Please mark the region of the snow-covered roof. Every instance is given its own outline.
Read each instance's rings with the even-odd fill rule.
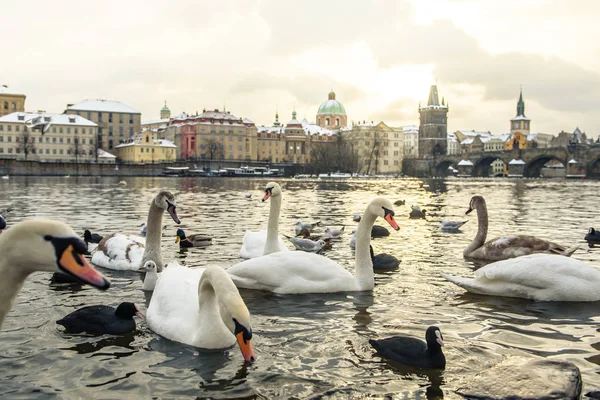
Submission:
[[[170,119],[171,118],[163,118],[165,119],[149,120],[142,121],[141,125],[143,126],[146,125],[150,125],[168,123]]]
[[[112,154],[107,152],[99,148],[97,150],[98,158],[103,158],[112,159],[117,157]]]
[[[467,160],[462,160],[456,165],[461,166],[473,166],[473,163],[471,161]]]
[[[269,133],[284,133],[285,129],[283,126],[276,126],[278,127],[272,126],[258,126],[257,128],[257,132],[260,133],[264,132]]]
[[[96,127],[97,124],[81,116],[77,115],[63,114],[43,113],[19,112],[16,112],[0,117],[0,122],[9,123],[19,123],[24,124],[28,123],[33,119],[37,117],[50,118],[51,124],[56,125],[83,126]]]
[[[313,135],[315,134],[332,136],[332,135],[336,134],[336,132],[326,128],[321,127],[315,124],[306,124],[308,125],[303,125],[303,128],[306,134]]]
[[[140,112],[118,101],[99,99],[94,100],[92,99],[88,99],[76,104],[72,105],[67,108],[68,110],[83,111],[111,112],[122,113],[141,114]]]
[[[415,125],[407,125],[409,126],[404,126],[403,125],[402,130],[404,134],[418,134],[419,130],[419,127]]]
[[[142,143],[141,138],[139,135],[135,140],[128,141],[128,142],[117,145],[116,148],[122,148],[132,146],[148,146],[148,144],[146,143]],[[154,140],[152,141],[152,145],[157,145],[160,147],[174,148],[178,147],[171,142],[171,141],[163,139],[157,139],[159,140]]]
[[[469,145],[473,143],[474,139],[475,138],[468,138],[464,140],[461,143],[461,145]]]
[[[579,162],[577,161],[573,159],[572,159],[567,163],[572,164],[576,164]]]
[[[530,119],[522,115],[519,115],[510,120],[513,121],[517,121],[519,120],[530,121]]]
[[[251,120],[247,118],[243,118],[242,122],[246,124],[252,124],[255,123]]]
[[[492,135],[490,131],[485,131],[465,130],[459,130],[456,132],[459,132],[465,136],[472,137],[479,136],[483,137],[487,137]]]
[[[523,160],[519,159],[520,160],[512,159],[509,163],[509,165],[523,165],[526,163]]]

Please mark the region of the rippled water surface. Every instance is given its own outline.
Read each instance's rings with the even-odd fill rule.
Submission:
[[[471,295],[440,277],[440,271],[469,277],[477,267],[462,258],[462,251],[477,232],[476,215],[464,216],[471,195],[482,194],[488,202],[491,237],[505,233],[528,233],[568,245],[581,244],[574,257],[600,268],[600,249],[589,249],[582,239],[590,226],[600,227],[598,195],[600,182],[552,180],[435,180],[397,179],[389,180],[308,181],[280,180],[284,193],[279,233],[292,234],[294,222],[322,220],[325,226],[345,227],[345,237],[325,254],[352,269],[354,253],[349,246],[350,233],[357,225],[351,219],[377,195],[407,202],[395,209],[400,231],[372,242],[375,252],[388,252],[403,260],[398,271],[376,274],[376,286],[372,292],[302,295],[278,295],[244,290],[240,292],[252,316],[253,346],[258,359],[253,365],[245,365],[237,347],[221,351],[204,351],[164,339],[150,331],[143,320],[133,334],[122,336],[66,335],[54,321],[80,307],[96,304],[118,305],[122,301],[134,301],[144,310],[149,302],[138,273],[102,270],[114,283],[106,293],[86,286],[50,283],[48,273],[36,273],[27,280],[0,332],[0,398],[188,398],[349,398],[361,396],[411,398],[454,398],[453,390],[471,376],[511,354],[574,362],[581,369],[585,390],[600,390],[600,305],[596,303],[538,303],[524,300]],[[213,234],[214,246],[182,250],[175,243],[176,224],[165,217],[162,246],[165,260],[175,259],[188,267],[236,264],[245,229],[265,229],[269,204],[260,202],[266,181],[245,179],[126,178],[127,186],[119,185],[117,178],[74,178],[13,177],[0,181],[0,209],[13,208],[5,217],[9,225],[29,216],[45,216],[64,220],[81,234],[85,228],[103,234],[119,231],[135,233],[146,219],[149,202],[161,188],[175,193],[180,217],[187,232]],[[436,324],[444,334],[447,366],[443,373],[412,370],[387,363],[374,353],[367,341],[403,333],[423,338],[426,327]],[[440,219],[470,220],[458,234],[440,232]],[[426,220],[409,220],[410,204],[418,204],[429,212]],[[243,193],[253,193],[253,200],[247,200]]]

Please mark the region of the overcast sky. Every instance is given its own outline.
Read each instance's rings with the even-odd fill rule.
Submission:
[[[595,139],[600,131],[600,0],[410,0],[382,1],[314,0],[292,1],[280,0],[162,1],[24,1],[3,2],[1,13],[2,60],[0,64],[0,83],[27,95],[26,109],[61,113],[67,104],[90,98],[119,100],[142,112],[142,119],[157,119],[165,99],[173,113],[201,111],[205,108],[226,108],[237,116],[250,118],[259,125],[272,123],[277,108],[283,123],[289,121],[294,106],[299,116],[314,121],[318,107],[332,88],[346,108],[349,121],[382,120],[392,126],[418,124],[418,101],[425,102],[431,84],[437,82],[439,91],[450,103],[448,130],[466,129],[489,130],[498,135],[509,131],[509,119],[515,116],[520,84],[523,88],[527,116],[532,119],[532,131],[556,134],[562,130],[573,131],[577,125]]]

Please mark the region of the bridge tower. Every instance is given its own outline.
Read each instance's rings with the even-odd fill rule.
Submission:
[[[447,154],[447,116],[449,109],[443,98],[440,105],[438,94],[438,90],[436,85],[432,85],[430,89],[427,105],[419,108],[420,120],[418,142],[418,150],[419,158],[428,158],[435,155],[443,155]]]

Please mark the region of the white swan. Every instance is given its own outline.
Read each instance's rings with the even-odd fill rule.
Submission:
[[[146,239],[133,235],[130,236],[118,233],[107,235],[98,245],[92,256],[91,262],[96,265],[115,270],[137,270],[149,260],[154,260],[160,273],[164,266],[161,251],[162,215],[166,210],[177,224],[181,222],[177,216],[175,203],[173,194],[167,191],[160,191],[152,201],[149,210],[147,222],[147,234]]]
[[[271,200],[267,230],[263,230],[256,232],[246,231],[240,253],[240,257],[249,259],[276,252],[289,250],[283,241],[279,236],[278,231],[278,223],[281,206],[282,196],[282,192],[280,186],[276,183],[270,182],[266,185],[265,194],[262,200],[263,202],[270,198]]]
[[[478,230],[476,236],[463,252],[464,257],[493,261],[497,261],[535,253],[545,253],[569,256],[579,247],[567,248],[561,245],[529,235],[509,235],[501,237],[497,237],[486,242],[488,227],[488,216],[486,204],[484,198],[480,196],[473,196],[470,201],[469,207],[465,214],[477,209],[478,223]]]
[[[103,290],[109,287],[110,283],[89,264],[83,255],[87,252],[85,244],[68,225],[61,222],[44,219],[31,219],[16,224],[0,235],[0,300],[0,328],[26,278],[34,271],[62,272],[75,277],[84,282]]]
[[[236,287],[229,276],[223,269],[213,266],[203,269],[191,269],[186,267],[169,265],[161,274],[156,286],[146,314],[146,320],[150,329],[166,338],[200,348],[213,349],[229,348],[237,342],[246,361],[254,361],[255,357],[250,342],[252,335],[249,312]]]
[[[444,278],[473,293],[498,296],[523,298],[541,301],[600,301],[600,271],[578,260],[563,256],[546,254],[534,254],[500,261],[489,264],[475,271],[475,278],[463,278],[450,275],[442,274]]]
[[[331,292],[373,290],[374,284],[374,277],[373,266],[369,251],[371,229],[377,217],[383,217],[395,230],[399,229],[394,217],[393,205],[386,198],[375,198],[368,206],[358,226],[356,237],[356,254],[354,275],[343,267],[326,257],[312,253],[300,252],[280,252],[267,255],[239,263],[227,269],[236,285],[243,288],[266,290],[278,293],[322,293]]]

